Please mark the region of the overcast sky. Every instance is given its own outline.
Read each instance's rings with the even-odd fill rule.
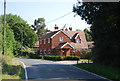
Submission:
[[[84,20],[81,20],[80,16],[78,16],[74,17],[75,13],[74,14],[72,11],[73,7],[73,5],[77,3],[77,0],[6,0],[10,2],[7,2],[7,14],[10,13],[18,15],[28,22],[28,24],[32,25],[33,24],[35,19],[40,18],[45,18],[46,22],[46,28],[51,29],[49,30],[54,30],[54,25],[57,24],[59,28],[62,28],[66,23],[68,27],[69,26],[73,27],[73,30],[79,29],[84,30],[82,29],[87,28],[90,26],[86,24]],[[3,3],[1,0],[0,5],[0,15],[3,14]],[[57,21],[49,22],[55,19],[58,19],[56,18],[60,18],[61,19],[55,20]],[[68,14],[68,15],[66,16],[63,15],[65,15],[67,14]],[[73,13],[71,13],[69,12],[71,12]],[[68,13],[70,13],[71,14],[69,14]],[[64,16],[63,18],[62,15],[63,16]],[[62,17],[62,18],[61,18],[59,17]]]

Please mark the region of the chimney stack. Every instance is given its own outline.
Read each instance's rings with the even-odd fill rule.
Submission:
[[[69,27],[69,30],[72,31],[72,27]]]
[[[55,23],[54,31],[55,30],[56,32],[59,28]]]

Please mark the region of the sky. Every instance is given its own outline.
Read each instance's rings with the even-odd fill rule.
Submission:
[[[45,19],[46,27],[47,28],[50,30],[54,30],[54,27],[56,23],[57,25],[60,29],[66,24],[66,26],[74,28],[72,29],[74,30],[78,29],[82,30],[91,26],[89,25],[83,20],[81,20],[81,17],[77,15],[77,16],[74,17],[74,15],[76,15],[73,11],[72,13],[73,7],[73,5],[77,3],[77,0],[7,0],[7,14],[11,13],[15,15],[15,14],[18,15],[26,21],[27,21],[27,23],[31,25],[34,24],[34,20],[39,18],[43,18]],[[4,0],[1,0],[0,5],[0,15],[3,14],[3,3],[2,1]],[[58,18],[60,18],[61,19],[59,19],[55,21],[52,21]],[[62,17],[63,15],[64,17]],[[61,17],[63,18],[61,18],[59,17]],[[69,13],[71,14],[68,14]],[[66,15],[67,14],[69,15]],[[67,16],[64,16],[65,15]],[[51,21],[53,22],[50,22]]]

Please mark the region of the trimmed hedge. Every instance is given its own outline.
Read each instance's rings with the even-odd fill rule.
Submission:
[[[61,61],[63,59],[59,56],[54,56],[48,55],[44,55],[43,59],[44,58],[46,60],[52,60],[57,61]]]
[[[65,59],[63,60],[79,60],[81,58],[77,56],[67,56],[63,58]]]

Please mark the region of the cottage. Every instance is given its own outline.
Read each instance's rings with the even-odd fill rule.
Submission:
[[[60,29],[56,26],[58,25],[55,25],[55,31],[47,33],[48,34],[44,36],[39,40],[39,44],[40,54],[43,55],[55,55],[66,56],[75,55],[75,50],[84,50],[88,49],[88,45],[85,37],[84,31],[72,31],[72,30],[71,26],[69,29],[65,27],[64,28],[59,30]]]

